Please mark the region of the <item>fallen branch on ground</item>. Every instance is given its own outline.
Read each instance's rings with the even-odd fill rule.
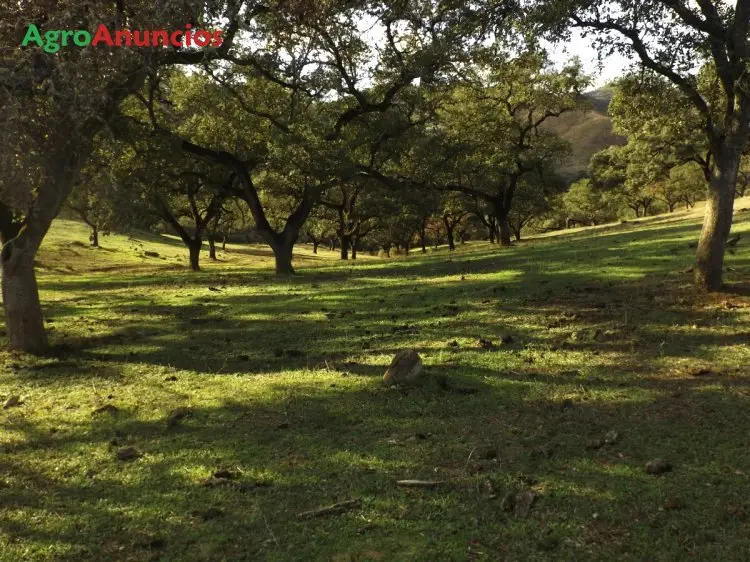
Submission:
[[[303,512],[297,515],[297,519],[306,519],[330,515],[339,514],[351,509],[359,508],[362,502],[358,499],[354,499],[338,503],[325,507],[309,511]]]
[[[395,483],[399,486],[404,487],[434,488],[445,483],[442,481],[437,481],[415,480],[400,480]]]

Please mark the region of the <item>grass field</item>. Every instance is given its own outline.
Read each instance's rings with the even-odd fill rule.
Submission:
[[[186,270],[187,252],[177,241],[162,236],[103,237],[101,249],[86,248],[87,231],[75,222],[57,221],[39,257],[38,272],[46,319],[57,354],[43,359],[1,352],[0,400],[18,393],[23,404],[0,411],[0,560],[685,560],[748,560],[750,553],[750,216],[739,201],[734,231],[744,235],[735,254],[727,256],[727,293],[696,296],[689,273],[701,218],[693,213],[542,237],[507,249],[471,242],[451,255],[444,249],[391,260],[368,257],[342,265],[332,253],[301,248],[294,258],[299,275],[277,280],[265,248],[233,246],[197,275]],[[419,351],[427,368],[422,383],[410,388],[385,388],[380,380],[394,352],[409,347]],[[299,513],[347,500],[360,500],[353,510],[301,519]],[[442,481],[433,489],[398,487],[400,478]],[[645,473],[647,461],[664,458],[673,469],[658,476]],[[493,340],[496,350],[482,349],[479,338]],[[137,458],[117,459],[126,446]]]

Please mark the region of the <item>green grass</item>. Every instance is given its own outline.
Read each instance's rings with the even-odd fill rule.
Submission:
[[[298,251],[296,277],[277,280],[265,248],[233,246],[198,275],[185,270],[186,250],[169,238],[109,236],[99,251],[70,243],[87,237],[79,224],[62,220],[54,226],[39,257],[39,282],[55,356],[43,359],[1,352],[0,398],[21,394],[23,405],[0,411],[0,560],[684,560],[747,560],[750,556],[750,448],[747,431],[750,402],[750,213],[737,213],[734,231],[745,234],[735,254],[727,257],[729,293],[698,297],[684,268],[691,266],[700,220],[694,213],[545,237],[505,250],[475,242],[450,255],[445,249],[395,260],[368,258],[341,265],[330,252]],[[417,348],[427,366],[423,382],[412,388],[384,388],[380,379],[395,350]],[[297,513],[356,498],[362,507],[340,514],[299,521]],[[529,488],[539,496],[528,514],[509,512],[504,497]],[[394,481],[408,478],[440,480],[445,485],[428,490],[398,488]],[[213,487],[202,484],[222,468],[236,473],[236,484]],[[663,476],[646,475],[644,464],[660,456],[675,467]],[[515,340],[493,352],[479,348],[480,337],[497,341],[504,331]],[[614,428],[621,438],[595,451],[586,445]],[[131,445],[144,455],[136,461],[117,461],[117,448]],[[192,413],[173,428],[165,422],[172,410],[185,407]],[[143,250],[158,251],[160,258],[142,258]],[[117,410],[93,413],[108,404]]]

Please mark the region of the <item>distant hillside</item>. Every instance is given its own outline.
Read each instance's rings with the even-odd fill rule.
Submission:
[[[579,178],[585,175],[591,155],[611,145],[623,145],[626,141],[625,137],[613,134],[611,120],[607,113],[607,109],[614,93],[608,87],[598,90],[587,92],[584,96],[591,105],[591,109],[584,111],[579,111],[568,113],[548,121],[548,128],[555,132],[571,143],[572,153],[561,170],[562,175],[572,180]]]

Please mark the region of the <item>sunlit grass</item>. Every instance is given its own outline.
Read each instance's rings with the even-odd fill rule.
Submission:
[[[449,560],[490,559],[742,560],[750,550],[747,426],[750,352],[750,245],[743,240],[726,262],[730,293],[707,297],[694,294],[689,273],[701,217],[685,213],[546,236],[503,250],[482,242],[386,260],[364,255],[355,263],[340,263],[335,252],[301,246],[294,259],[299,275],[277,280],[267,248],[235,246],[196,275],[186,270],[187,252],[174,239],[149,235],[103,237],[101,251],[72,243],[88,239],[85,227],[72,221],[56,222],[40,254],[39,281],[55,356],[41,359],[3,352],[0,399],[19,393],[25,403],[0,412],[0,560],[88,559],[93,560]],[[414,388],[383,388],[380,379],[394,352],[405,347],[417,348],[427,369],[423,382]],[[362,506],[340,515],[298,521],[299,513],[356,497]],[[504,509],[503,498],[520,490],[533,490],[539,497],[526,517]],[[671,461],[674,470],[659,477],[645,474],[644,463],[658,456]],[[411,478],[443,481],[435,490],[401,489],[394,481]],[[218,469],[236,474],[233,485],[205,486]],[[508,332],[514,341],[489,352],[478,346],[480,337],[498,342]],[[115,460],[118,447],[135,446],[141,458],[128,462]],[[618,442],[593,449],[588,444],[616,429]],[[750,235],[750,218],[739,212],[734,231]],[[177,407],[191,413],[171,428],[166,420]],[[679,496],[680,508],[663,507]]]

